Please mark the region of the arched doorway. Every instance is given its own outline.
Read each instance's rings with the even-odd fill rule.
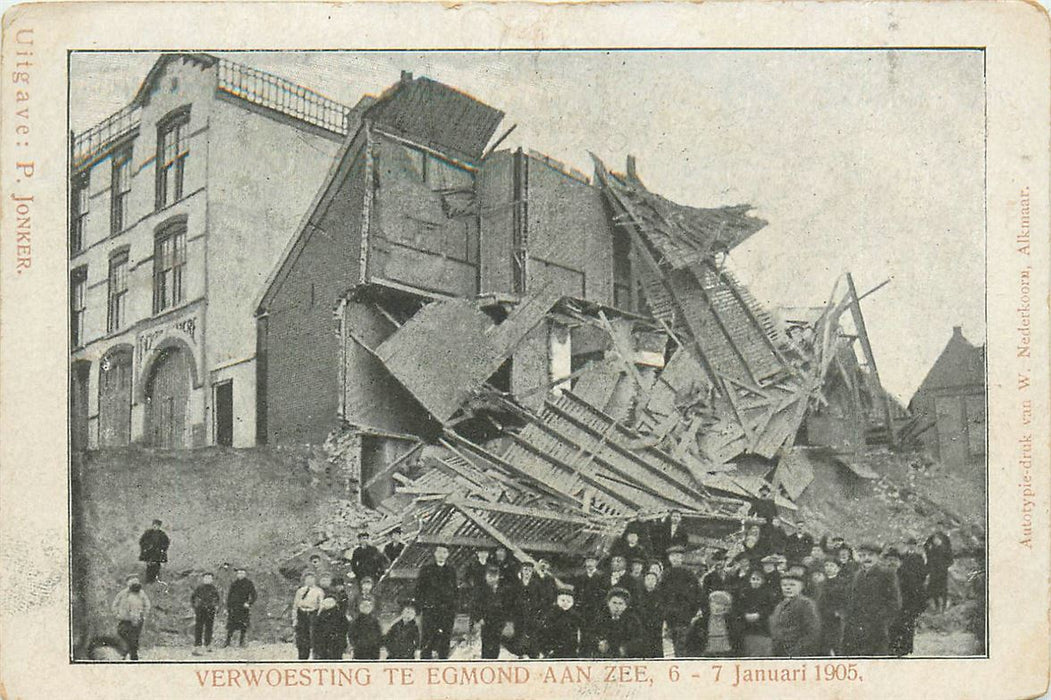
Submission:
[[[146,412],[146,440],[151,446],[165,448],[181,448],[186,446],[185,430],[187,405],[190,389],[192,359],[186,351],[176,347],[170,347],[161,351],[154,364],[145,388]]]
[[[132,361],[132,351],[130,347],[112,350],[100,361],[99,378],[99,447],[125,447],[130,443],[131,421]]]
[[[89,412],[88,408],[89,382],[91,363],[85,360],[77,360],[72,363],[70,377],[70,436],[72,449],[76,451],[87,449],[88,445],[88,420]]]

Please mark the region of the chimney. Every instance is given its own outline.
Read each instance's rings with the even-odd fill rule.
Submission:
[[[953,327],[953,337],[957,337],[962,338],[962,327],[958,325],[957,325]]]
[[[411,83],[413,80],[413,74],[411,71],[401,70],[401,76],[400,81],[403,83]]]

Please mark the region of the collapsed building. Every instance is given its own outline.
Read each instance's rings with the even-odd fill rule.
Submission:
[[[624,173],[612,172],[596,157],[593,179],[533,151],[498,149],[510,130],[493,140],[504,113],[439,82],[407,75],[364,110],[258,304],[259,434],[272,443],[328,441],[331,458],[355,499],[387,517],[381,530],[409,522],[415,538],[387,575],[392,583],[412,579],[434,543],[448,544],[453,564],[462,564],[476,547],[503,546],[520,558],[545,557],[566,568],[584,552],[603,548],[629,521],[654,519],[679,509],[696,546],[719,543],[736,531],[763,483],[775,484],[777,504],[787,511],[813,476],[794,447],[801,442],[849,453],[862,447],[871,434],[894,433],[892,407],[879,379],[852,278],[844,276],[825,307],[786,317],[767,311],[726,265],[726,253],[766,225],[746,205],[704,209],[677,204],[645,188],[630,156]]]

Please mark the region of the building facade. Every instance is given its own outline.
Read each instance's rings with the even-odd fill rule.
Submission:
[[[287,81],[233,62],[203,54],[164,54],[153,66],[133,100],[123,109],[87,131],[73,135],[71,150],[69,237],[71,384],[70,389],[71,441],[74,449],[110,448],[138,444],[172,449],[210,445],[250,446],[256,443],[256,347],[254,302],[316,192],[352,122],[354,110]]]
[[[586,177],[543,155],[522,150],[497,150],[501,138],[493,139],[504,113],[442,83],[408,74],[363,110],[357,131],[344,145],[315,202],[271,278],[259,304],[259,434],[274,443],[320,443],[339,421],[396,432],[420,425],[425,413],[377,363],[372,351],[427,300],[487,297],[512,304],[545,287],[564,296],[632,310],[635,304],[631,246],[626,239],[618,241],[599,190]],[[511,384],[528,383],[549,370],[547,360],[532,368],[517,361]],[[539,330],[533,342],[546,347],[551,341]],[[358,343],[343,343],[340,338],[355,337]]]
[[[961,327],[956,326],[949,341],[923,381],[909,404],[910,411],[917,419],[920,431],[918,435],[926,450],[943,464],[953,469],[984,473],[986,450],[986,385],[985,346],[975,346],[963,336]]]

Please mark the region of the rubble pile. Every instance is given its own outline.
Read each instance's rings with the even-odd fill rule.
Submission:
[[[728,544],[764,484],[774,485],[776,502],[789,521],[822,520],[820,510],[795,504],[821,476],[811,453],[795,442],[812,431],[856,447],[874,424],[893,435],[890,404],[879,384],[856,293],[849,274],[839,281],[826,306],[784,318],[766,311],[725,265],[725,253],[766,224],[742,206],[708,210],[680,206],[645,189],[629,161],[627,176],[611,173],[596,159],[596,185],[620,234],[627,236],[639,266],[640,313],[567,296],[551,283],[519,297],[434,298],[407,314],[374,302],[391,327],[380,341],[364,344],[349,315],[342,332],[367,349],[378,370],[411,395],[411,409],[427,417],[418,432],[389,432],[363,425],[346,425],[324,444],[326,472],[346,485],[322,527],[324,547],[339,549],[364,526],[379,536],[400,523],[411,541],[384,581],[394,588],[412,580],[434,543],[449,544],[453,564],[463,564],[476,547],[502,547],[521,560],[549,559],[565,572],[587,551],[600,550],[631,521],[661,518],[674,508],[682,512],[695,549]],[[833,469],[867,481],[879,476],[848,453]],[[860,341],[865,360],[858,361],[854,341]]]

